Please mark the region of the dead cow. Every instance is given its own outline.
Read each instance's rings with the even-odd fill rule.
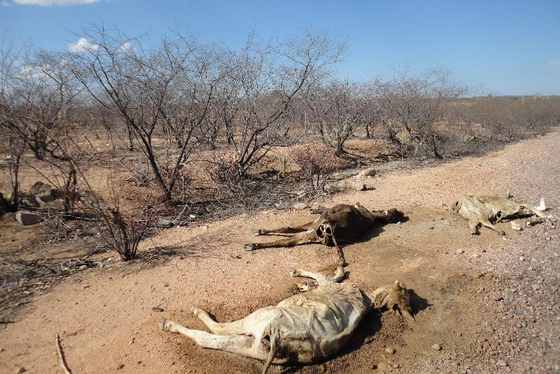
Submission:
[[[493,230],[500,235],[505,235],[504,231],[494,225],[504,220],[531,216],[535,216],[531,222],[546,222],[552,226],[552,216],[546,216],[541,212],[545,209],[543,201],[540,208],[528,204],[517,198],[511,196],[507,197],[489,196],[465,195],[454,204],[452,209],[468,221],[473,235],[478,235],[480,225],[484,226]]]
[[[270,230],[262,229],[253,230],[254,236],[265,235],[288,234],[290,237],[266,243],[254,243],[246,244],[243,249],[251,251],[257,249],[275,247],[288,247],[302,244],[315,243],[321,243],[327,245],[334,245],[337,249],[340,259],[344,262],[344,255],[338,243],[354,241],[374,226],[400,222],[404,218],[404,214],[396,209],[381,211],[371,211],[358,204],[352,205],[340,204],[328,209],[320,208],[311,212],[321,214],[316,220],[300,226],[279,228]]]
[[[373,309],[389,309],[401,314],[409,321],[414,321],[410,311],[408,290],[397,280],[393,285],[379,288],[370,293],[363,292],[357,287],[349,283],[339,283],[344,275],[343,267],[339,266],[333,278],[328,278],[323,275],[300,270],[292,270],[290,275],[312,278],[318,283],[318,287],[311,291],[294,295],[282,301],[276,306],[271,306],[260,309],[240,320],[228,323],[218,323],[204,310],[195,306],[191,306],[191,311],[200,318],[212,333],[187,328],[175,322],[161,318],[159,322],[160,329],[182,334],[193,340],[202,347],[221,350],[264,361],[266,362],[262,373],[266,373],[271,364],[306,364],[324,360],[334,354],[345,345],[364,316]]]

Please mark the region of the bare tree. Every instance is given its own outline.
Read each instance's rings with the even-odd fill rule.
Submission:
[[[365,123],[366,119],[366,111],[369,104],[364,87],[356,83],[351,82],[347,80],[333,80],[311,91],[307,98],[308,105],[313,115],[312,120],[325,145],[334,149],[337,156],[342,156],[345,152],[343,147],[345,142],[353,135],[357,127]]]
[[[380,104],[382,124],[387,131],[389,139],[400,146],[402,155],[416,155],[420,150],[427,149],[433,157],[441,158],[439,151],[439,141],[437,127],[439,122],[445,119],[445,109],[449,102],[464,95],[467,91],[466,87],[462,86],[450,81],[448,73],[434,70],[418,76],[412,75],[405,69],[396,73],[392,81],[387,82],[378,78],[374,83],[374,90]]]
[[[144,40],[132,39],[117,30],[108,30],[101,26],[88,30],[84,30],[84,35],[89,41],[90,47],[80,52],[71,55],[74,74],[94,100],[102,106],[122,119],[147,159],[156,180],[164,196],[164,200],[171,201],[173,190],[180,176],[181,171],[196,145],[194,132],[203,122],[207,114],[215,84],[218,79],[212,64],[212,51],[203,48],[190,39],[177,34],[172,38],[165,37],[158,43],[150,43]]]
[[[64,131],[63,127],[70,123],[67,118],[79,91],[66,62],[60,55],[41,51],[32,54],[28,45],[19,50],[3,44],[0,62],[0,113],[3,125],[10,127],[12,132],[21,138],[31,150],[37,159],[42,160],[47,153],[54,155],[56,150],[54,145],[47,136],[46,132],[53,133]]]
[[[115,186],[111,174],[104,186],[105,191],[94,188],[91,182],[91,177],[88,172],[94,155],[91,144],[83,134],[66,132],[61,136],[54,136],[46,131],[50,139],[55,143],[60,157],[51,157],[45,158],[46,163],[50,166],[49,170],[38,169],[35,165],[28,164],[52,185],[62,192],[64,203],[63,211],[49,211],[49,217],[57,219],[86,219],[95,221],[99,229],[99,236],[107,245],[118,253],[123,261],[131,260],[137,257],[138,245],[148,230],[152,225],[159,211],[159,206],[154,196],[145,190],[142,195],[123,203],[123,196],[125,192]],[[108,199],[102,199],[103,194]],[[110,168],[111,173],[115,170]]]
[[[224,78],[216,91],[216,113],[219,117],[227,142],[234,149],[235,158],[233,167],[238,178],[245,177],[249,169],[263,159],[272,145],[276,143],[281,135],[287,133],[281,129],[288,123],[287,117],[295,98],[310,86],[341,57],[345,47],[343,43],[336,43],[325,35],[308,33],[303,39],[291,39],[287,42],[261,45],[257,43],[255,35],[250,36],[244,48],[239,51],[233,51],[226,48],[222,49]]]
[[[26,144],[18,133],[14,132],[13,128],[5,123],[0,123],[0,149],[5,156],[7,163],[11,189],[9,199],[4,202],[5,207],[1,210],[17,211],[19,208],[21,196],[20,191],[20,185],[21,181],[20,170],[21,159],[26,148]],[[3,196],[0,200],[4,200]]]

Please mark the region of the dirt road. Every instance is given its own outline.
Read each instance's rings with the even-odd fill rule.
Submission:
[[[558,373],[560,363],[560,260],[559,231],[542,224],[516,233],[505,223],[500,225],[508,232],[505,239],[484,228],[480,236],[471,237],[467,224],[448,209],[455,198],[464,193],[503,194],[507,191],[537,205],[542,196],[555,214],[560,215],[560,131],[543,137],[525,141],[484,157],[463,160],[425,169],[393,171],[368,181],[374,190],[339,195],[325,205],[359,202],[366,207],[375,209],[400,208],[411,218],[406,223],[387,226],[381,231],[345,248],[350,280],[364,288],[373,288],[399,279],[415,292],[416,298],[416,322],[411,328],[393,314],[371,314],[362,324],[349,345],[338,357],[319,365],[287,368],[275,367],[270,372],[301,373],[488,373],[501,372],[524,373]],[[292,282],[287,272],[292,266],[312,270],[330,268],[336,259],[336,252],[317,245],[243,252],[242,245],[255,239],[249,234],[254,227],[268,228],[305,222],[312,217],[305,211],[278,212],[266,211],[254,216],[241,216],[204,227],[171,229],[142,244],[142,251],[158,249],[167,261],[123,265],[116,260],[101,269],[90,269],[71,277],[47,294],[40,296],[0,332],[0,372],[52,373],[61,372],[56,354],[55,334],[60,333],[69,366],[75,374],[98,373],[259,373],[263,363],[233,355],[199,348],[185,338],[158,331],[156,321],[162,315],[195,328],[203,328],[202,324],[187,312],[189,305],[197,304],[213,312],[220,321],[239,319],[257,308],[273,304],[290,295]],[[394,348],[395,354],[386,353],[386,347]]]

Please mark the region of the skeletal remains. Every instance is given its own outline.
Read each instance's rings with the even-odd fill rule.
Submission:
[[[255,243],[245,244],[244,249],[251,251],[257,249],[275,247],[288,247],[302,244],[315,243],[321,243],[327,245],[334,245],[337,249],[339,257],[344,262],[344,254],[338,243],[354,241],[374,226],[379,226],[391,223],[396,223],[404,219],[404,214],[396,209],[381,211],[370,211],[358,203],[353,205],[340,204],[328,209],[320,208],[311,212],[321,215],[315,220],[300,226],[279,228],[270,230],[258,229],[253,230],[254,236],[265,235],[288,234],[290,237],[266,243]]]
[[[537,207],[528,204],[517,198],[510,196],[506,197],[491,196],[465,195],[454,203],[453,210],[470,222],[469,226],[475,235],[479,234],[479,227],[482,225],[495,231],[500,235],[505,235],[504,231],[493,225],[504,220],[532,216],[531,223],[540,222],[546,222],[552,226],[552,216],[547,216],[542,213],[546,208],[543,201],[541,199],[541,205]]]
[[[296,294],[282,301],[276,306],[271,306],[260,309],[240,320],[228,323],[218,323],[204,310],[196,306],[191,306],[191,311],[209,328],[212,333],[187,328],[175,322],[161,318],[159,322],[160,329],[181,334],[193,340],[202,347],[227,351],[266,362],[262,373],[266,373],[271,364],[299,363],[304,364],[323,360],[333,355],[346,344],[361,320],[373,309],[388,309],[399,313],[409,321],[414,321],[410,311],[409,294],[405,286],[398,281],[392,285],[379,288],[370,293],[364,292],[350,283],[340,283],[344,275],[344,267],[339,265],[333,278],[328,278],[324,275],[301,270],[291,270],[290,275],[311,278],[318,282],[318,287],[312,291]]]
[[[212,333],[187,328],[175,322],[161,318],[159,322],[160,329],[182,334],[193,340],[202,347],[226,351],[265,361],[263,373],[266,373],[271,364],[299,363],[304,364],[324,360],[336,353],[346,344],[359,323],[370,310],[387,308],[399,313],[410,322],[415,319],[411,316],[409,291],[398,280],[391,286],[382,287],[368,293],[349,283],[340,283],[344,276],[344,255],[337,243],[353,241],[373,226],[399,222],[404,219],[404,214],[396,209],[385,211],[370,211],[359,205],[338,205],[329,209],[320,209],[314,212],[321,214],[315,221],[299,226],[268,230],[262,229],[254,230],[254,235],[286,234],[290,237],[267,243],[253,243],[244,245],[247,251],[262,248],[292,246],[309,243],[319,243],[336,246],[341,261],[333,278],[328,278],[323,275],[300,270],[292,270],[290,275],[311,278],[318,282],[318,288],[294,295],[282,301],[277,305],[259,309],[243,319],[228,323],[218,323],[204,310],[196,306],[191,307],[191,311],[206,324]],[[453,209],[469,222],[473,234],[478,234],[480,225],[490,228],[502,235],[503,231],[493,224],[503,220],[527,216],[537,216],[530,222],[546,222],[552,225],[553,217],[544,215],[544,201],[538,208],[512,197],[465,195],[455,203]]]

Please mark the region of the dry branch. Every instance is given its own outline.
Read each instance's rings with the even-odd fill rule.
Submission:
[[[59,334],[56,334],[56,343],[60,364],[66,374],[72,374],[72,373],[68,367],[66,362],[60,341],[60,339]]]

